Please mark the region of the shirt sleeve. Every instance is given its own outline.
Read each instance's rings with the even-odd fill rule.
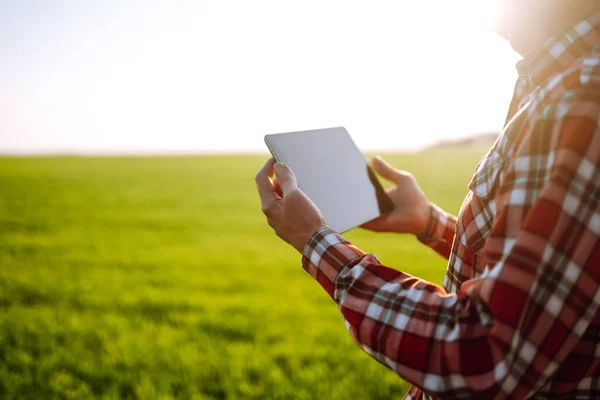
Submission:
[[[598,105],[587,104],[569,105],[566,118],[564,105],[535,124],[531,142],[522,146],[499,189],[499,209],[485,248],[489,271],[457,294],[446,293],[443,288],[381,264],[374,255],[362,252],[337,233],[327,228],[320,230],[311,238],[304,251],[303,268],[317,280],[337,304],[354,339],[364,351],[430,395],[446,398],[526,398],[556,376],[558,368],[569,360],[575,367],[566,373],[592,368],[593,357],[569,359],[572,351],[589,327],[600,306],[600,132],[598,128]]]
[[[430,213],[428,225],[425,235],[418,237],[420,242],[430,247],[444,258],[448,259],[450,255],[456,230],[456,217],[444,211],[433,203],[430,203]]]

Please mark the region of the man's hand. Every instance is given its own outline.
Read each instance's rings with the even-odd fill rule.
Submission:
[[[429,203],[421,189],[412,175],[406,172],[397,170],[393,168],[385,161],[381,157],[377,156],[372,160],[372,166],[376,173],[385,179],[395,184],[395,186],[387,190],[387,193],[395,205],[395,209],[390,213],[362,225],[363,228],[378,232],[387,232],[412,233],[418,236],[422,236],[426,233],[429,216]]]
[[[256,175],[256,181],[261,201],[262,211],[266,216],[269,224],[275,231],[278,236],[302,253],[308,241],[316,231],[327,226],[320,212],[314,203],[298,188],[295,176],[286,164],[276,163],[272,157],[263,166]],[[276,180],[271,179],[275,171]]]

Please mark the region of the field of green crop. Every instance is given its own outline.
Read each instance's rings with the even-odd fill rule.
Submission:
[[[0,158],[0,398],[65,399],[77,398],[318,399],[388,399],[401,397],[409,386],[392,372],[368,357],[354,344],[335,305],[300,266],[300,255],[275,237],[262,216],[253,178],[266,156],[214,157],[102,158],[72,157]],[[450,152],[435,151],[386,157],[394,166],[414,172],[431,200],[456,213],[482,151],[454,149]],[[386,264],[440,283],[446,262],[412,237],[355,230],[345,235],[364,251],[373,252]]]

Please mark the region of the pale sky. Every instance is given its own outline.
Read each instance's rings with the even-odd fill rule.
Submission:
[[[502,128],[516,76],[515,64],[519,58],[506,43],[488,30],[488,24],[492,0],[431,1],[226,0],[152,1],[114,0],[92,1],[0,0],[0,153],[31,152],[116,153],[145,152],[227,152],[266,151],[263,140],[265,134],[345,125],[361,149],[414,149],[439,141]]]

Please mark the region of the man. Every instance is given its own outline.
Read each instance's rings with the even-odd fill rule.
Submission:
[[[395,170],[378,157],[373,162],[374,171],[397,185],[388,192],[396,205],[395,211],[364,226],[371,230],[412,233],[449,260],[443,288],[381,265],[374,255],[366,254],[327,227],[318,210],[297,187],[293,173],[286,166],[269,159],[256,177],[265,214],[276,233],[303,254],[302,265],[337,303],[355,340],[366,352],[413,384],[407,399],[433,398],[571,398],[583,399],[600,398],[600,7],[597,0],[501,0],[496,30],[525,58],[518,65],[519,77],[505,128],[494,146],[480,162],[469,185],[470,190],[457,219],[428,202],[412,175]],[[270,180],[274,170],[278,180]]]

